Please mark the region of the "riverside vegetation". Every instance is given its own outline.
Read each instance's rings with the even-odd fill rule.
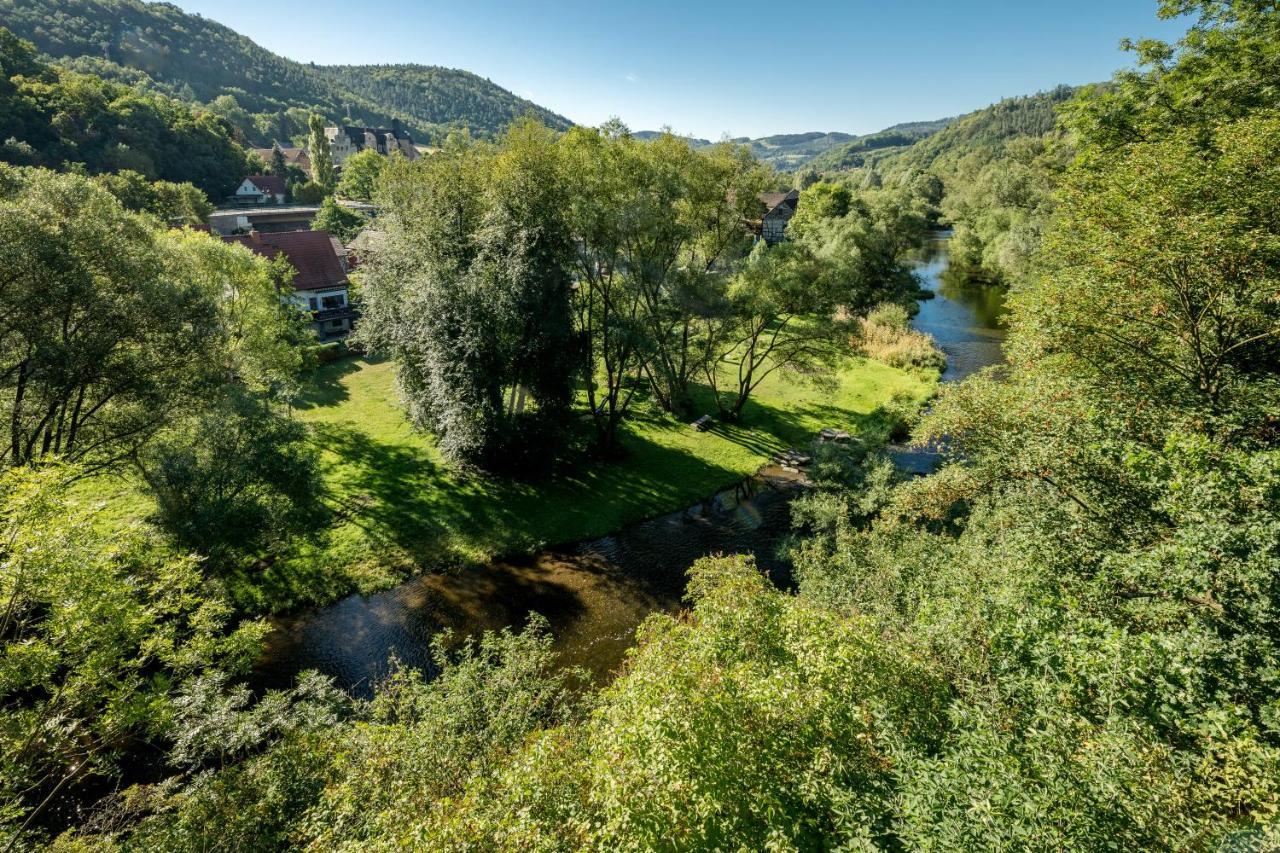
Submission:
[[[0,749],[4,825],[17,843],[72,849],[827,849],[1267,849],[1280,843],[1280,121],[1280,12],[1258,0],[1166,0],[1161,13],[1196,15],[1180,44],[1139,43],[1140,69],[1061,101],[1051,134],[971,143],[967,166],[920,168],[908,147],[867,170],[810,181],[792,242],[751,251],[725,223],[768,175],[732,145],[701,154],[674,137],[643,144],[615,125],[557,133],[523,122],[495,144],[450,143],[441,157],[389,167],[377,186],[390,211],[387,249],[366,271],[367,342],[386,361],[340,362],[302,392],[294,322],[272,297],[282,271],[195,234],[162,230],[87,177],[5,169],[0,234],[16,289],[50,281],[93,321],[68,343],[55,308],[2,337],[10,470],[5,474]],[[933,475],[903,482],[870,435],[817,459],[814,492],[794,504],[796,590],[774,588],[745,557],[705,559],[690,569],[685,613],[652,615],[615,680],[596,691],[556,664],[544,622],[437,647],[438,677],[400,669],[365,702],[307,675],[293,689],[256,696],[237,682],[264,629],[225,602],[248,549],[287,550],[307,493],[284,488],[315,469],[288,402],[313,398],[298,420],[391,418],[391,369],[426,453],[497,479],[549,459],[546,474],[627,466],[668,416],[714,406],[732,430],[707,439],[726,453],[743,430],[807,429],[792,412],[861,395],[864,412],[884,399],[858,382],[870,368],[890,393],[905,374],[851,360],[851,343],[913,363],[913,345],[884,345],[914,292],[903,261],[928,220],[953,221],[962,262],[1011,283],[1008,363],[944,390],[914,433],[944,443],[950,460]],[[145,472],[189,511],[155,525],[126,524],[65,494],[67,480],[121,467]],[[165,748],[167,779],[117,790],[60,827],[50,804],[115,776],[140,742]],[[287,449],[284,477],[261,472],[254,447],[263,434]],[[799,399],[783,373],[843,383],[841,395]],[[208,483],[206,453],[183,435],[216,436],[227,474]],[[172,324],[175,303],[210,333],[195,341]],[[757,363],[750,349],[777,341],[783,355]],[[200,531],[237,530],[236,540],[208,545]],[[61,373],[32,360],[58,351]],[[106,234],[122,251],[94,254]]]

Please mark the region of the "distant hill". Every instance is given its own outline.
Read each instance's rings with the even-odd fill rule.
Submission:
[[[942,161],[944,166],[970,152],[980,149],[1002,149],[1004,141],[1020,137],[1041,136],[1054,129],[1056,122],[1056,107],[1074,96],[1077,90],[1069,86],[1060,86],[1050,91],[1007,99],[955,119],[898,126],[829,150],[814,159],[810,165],[820,170],[840,170],[856,168],[902,166],[918,170],[934,169]]]
[[[810,165],[815,165],[835,150],[866,150],[891,145],[899,147],[910,145],[944,128],[953,119],[943,119],[935,121],[914,122],[897,125],[874,134],[862,136],[839,132],[812,132],[773,135],[759,138],[737,137],[729,141],[748,146],[756,157],[782,171],[792,171]],[[661,134],[657,131],[638,131],[632,135],[646,141]],[[712,141],[684,136],[695,147],[710,146]],[[827,166],[829,170],[848,166]]]
[[[921,170],[932,168],[940,161],[950,161],[979,148],[1003,149],[1004,143],[1014,138],[1042,136],[1054,130],[1057,122],[1056,107],[1076,96],[1077,88],[1063,85],[1045,92],[1005,99],[990,106],[961,117],[940,132],[921,141],[905,152],[899,158],[902,164]]]
[[[814,157],[807,165],[820,171],[836,171],[862,167],[870,162],[907,149],[944,131],[957,119],[945,118],[940,120],[902,123],[876,133],[859,137],[840,145],[832,146]]]
[[[166,3],[146,3],[139,0],[0,0],[0,24],[34,43],[40,52],[80,71],[169,94],[189,102],[205,104],[232,122],[251,144],[268,145],[274,139],[288,140],[304,134],[306,113],[315,108],[330,120],[388,126],[394,117],[403,120],[418,141],[429,142],[455,127],[468,126],[476,135],[493,136],[521,115],[532,114],[551,127],[566,129],[572,122],[467,71],[420,65],[389,65],[323,66],[301,63],[276,55],[229,28]]]

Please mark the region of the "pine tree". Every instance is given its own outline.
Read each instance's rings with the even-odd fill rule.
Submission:
[[[273,142],[271,157],[271,174],[283,178],[287,178],[287,162],[283,152],[278,142]]]

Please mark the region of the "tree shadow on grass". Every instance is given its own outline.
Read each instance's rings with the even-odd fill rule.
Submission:
[[[381,363],[384,359],[353,354],[336,361],[318,366],[304,382],[302,388],[293,402],[294,409],[305,410],[334,406],[346,401],[350,398],[350,393],[343,380],[350,375],[360,371],[364,366]]]
[[[544,547],[603,536],[629,523],[692,505],[741,474],[701,459],[691,453],[630,433],[626,439],[630,453],[623,461],[604,463],[582,456],[541,482],[528,482],[455,471],[432,459],[421,446],[381,440],[350,424],[315,423],[316,442],[328,452],[325,501],[337,519],[334,528],[316,533],[314,547],[274,566],[276,573],[297,572],[297,579],[275,579],[289,587],[325,582],[308,563],[328,564],[329,572],[343,572],[331,552],[339,543],[347,548],[341,557],[348,563],[362,559],[396,562],[395,575],[457,566],[480,559],[532,552]]]
[[[887,435],[893,419],[882,405],[868,413],[861,413],[833,403],[791,401],[783,405],[776,405],[753,397],[748,399],[738,420],[726,421],[719,413],[712,414],[716,419],[710,433],[766,458],[791,447],[801,448],[811,443],[823,427],[842,429],[877,441]],[[692,389],[695,402],[700,408],[715,413],[714,395],[709,386],[699,385]]]
[[[575,440],[551,476],[534,481],[460,472],[443,464],[427,442],[384,437],[357,421],[312,421],[317,445],[325,450],[325,503],[332,513],[329,525],[301,535],[257,580],[247,579],[263,600],[292,603],[332,599],[355,589],[374,589],[414,573],[462,566],[602,536],[630,523],[685,509],[745,476],[740,453],[736,463],[719,464],[714,448],[672,438],[672,432],[691,429],[684,422],[647,408],[636,410],[622,434],[626,457],[609,463],[592,458]],[[744,448],[765,463],[771,455],[790,446],[805,447],[823,425],[865,434],[878,429],[885,419],[878,410],[863,415],[824,401],[789,400],[775,404],[751,399],[738,423],[717,423],[710,435]],[[305,398],[312,407],[339,405],[347,398],[346,379],[365,365],[356,358],[321,367]],[[693,390],[698,410],[716,412],[711,389],[701,385]],[[575,439],[589,426],[575,422],[565,426]]]

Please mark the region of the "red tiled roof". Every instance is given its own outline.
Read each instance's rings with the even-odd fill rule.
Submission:
[[[282,177],[273,175],[249,175],[246,179],[250,181],[260,190],[266,193],[283,195],[287,192],[285,182]]]
[[[348,279],[335,248],[336,241],[326,231],[298,231],[275,233],[263,233],[254,231],[247,235],[230,235],[223,237],[225,241],[238,243],[256,253],[272,259],[282,253],[296,271],[293,281],[295,290],[313,290],[348,286]]]

